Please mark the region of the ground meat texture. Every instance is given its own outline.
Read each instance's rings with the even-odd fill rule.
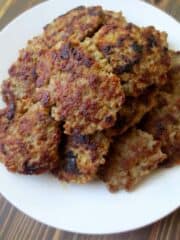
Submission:
[[[129,128],[134,126],[139,123],[145,114],[151,110],[157,105],[157,94],[158,90],[153,87],[148,89],[144,92],[144,93],[137,97],[127,97],[125,101],[117,115],[117,120],[114,126],[106,131],[106,134],[110,137],[120,135],[126,132]]]
[[[98,6],[96,7],[89,7],[87,8],[83,6],[79,6],[81,7],[76,8],[57,18],[51,23],[47,25],[44,29],[44,38],[50,48],[58,42],[63,40],[64,41],[70,40],[77,41],[82,41],[85,37],[93,35],[96,30],[103,24],[104,18],[104,14],[102,8]]]
[[[170,65],[170,55],[167,49],[167,45],[166,34],[158,31],[153,27],[140,28],[132,24],[121,25],[119,24],[107,24],[98,31],[93,38],[94,42],[98,48],[108,60],[113,67],[114,73],[118,75],[121,81],[126,96],[137,96],[141,94],[147,87],[154,84],[158,86],[164,84],[167,79],[166,75]]]
[[[168,73],[168,79],[165,85],[161,87],[161,90],[159,96],[159,105],[161,98],[166,98],[167,105],[169,102],[170,104],[176,101],[180,98],[180,52],[173,52],[172,50],[171,55],[171,67]]]
[[[65,136],[65,142],[63,146],[62,145],[63,151],[62,155],[59,169],[55,171],[55,173],[59,179],[67,182],[80,183],[85,183],[91,181],[96,177],[96,173],[99,166],[105,163],[105,159],[104,157],[107,153],[109,148],[110,140],[101,133],[100,132],[93,135],[81,135]]]
[[[122,188],[129,190],[131,189],[144,178],[144,177],[152,172],[152,170],[157,168],[158,164],[162,162],[167,156],[161,152],[160,146],[158,142],[154,140],[152,136],[149,134],[140,130],[134,128],[134,129],[129,130],[126,134],[121,136],[114,140],[108,155],[107,157],[106,164],[101,168],[100,175],[107,185],[110,191],[114,192]]]
[[[20,51],[19,56],[16,62],[12,64],[12,65],[9,70],[9,78],[3,82],[2,87],[2,94],[4,101],[8,104],[13,99],[14,104],[17,105],[17,111],[23,111],[27,110],[32,103],[32,98],[38,81],[38,77],[36,69],[37,63],[39,58],[43,51],[44,51],[48,48],[47,47],[43,40],[41,36],[37,37],[36,37],[29,41],[26,47]]]
[[[36,104],[31,107],[27,112],[22,115],[15,116],[13,120],[8,120],[6,117],[6,113],[1,115],[0,119],[1,123],[0,134],[0,158],[4,163],[8,170],[25,174],[38,174],[52,169],[56,167],[59,159],[58,149],[58,145],[60,141],[60,132],[59,128],[58,123],[51,119],[47,110],[43,108],[40,104]]]
[[[154,136],[154,138],[160,141],[162,146],[162,151],[168,155],[168,162],[173,163],[179,162],[180,152],[180,104],[180,99],[179,98],[178,102],[168,105],[165,106],[161,108],[158,108],[149,113],[146,117],[143,122],[143,128]]]
[[[40,61],[39,64],[44,66],[44,72],[49,72],[49,76],[44,80],[48,83],[48,87],[40,89],[38,96],[40,96],[39,101],[42,101],[41,97],[47,90],[50,96],[50,101],[53,106],[52,109],[52,117],[57,121],[64,121],[64,130],[66,134],[78,134],[85,135],[92,134],[97,131],[111,127],[116,122],[116,114],[120,109],[124,99],[124,95],[120,85],[118,77],[114,75],[108,65],[106,65],[106,61],[97,61],[93,53],[83,44],[78,44],[76,45],[69,42],[65,43],[63,42],[56,45],[56,47],[47,52]],[[44,76],[43,71],[41,76]]]
[[[93,36],[96,31],[103,25],[108,23],[109,24],[115,23],[122,24],[126,22],[124,17],[123,17],[121,12],[105,11],[99,6],[92,7],[88,7],[80,6],[70,11],[63,15],[58,17],[51,23],[44,27],[43,38],[44,36],[45,41],[50,48],[60,41],[65,41],[69,40],[74,41],[83,41],[87,37]]]
[[[160,141],[162,146],[162,151],[168,155],[168,159],[167,163],[169,164],[180,163],[180,56],[178,52],[173,54],[172,66],[170,71],[168,75],[168,81],[167,83],[158,94],[158,106],[145,117],[142,122],[142,128],[152,134],[154,138]]]
[[[126,97],[125,101],[117,115],[117,120],[114,126],[106,131],[107,136],[111,136],[110,137],[122,134],[123,133],[129,128],[133,126],[139,122],[145,114],[146,113],[150,111],[156,104],[157,102],[156,95],[158,90],[154,86],[150,86],[140,95],[137,97]],[[103,54],[98,50],[92,39],[88,38],[86,38],[83,42],[82,44],[85,49],[92,54],[95,59],[102,67],[104,69],[109,72],[113,71],[112,67],[108,62],[106,58],[104,58]]]

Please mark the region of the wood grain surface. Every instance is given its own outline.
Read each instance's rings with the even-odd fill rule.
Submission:
[[[165,218],[149,226],[142,228],[138,230],[120,234],[110,235],[101,235],[97,236],[83,235],[62,231],[49,227],[34,220],[25,215],[14,207],[6,200],[0,195],[0,240],[180,240],[180,209],[176,211],[172,214]],[[2,29],[7,23],[13,19],[18,15],[27,9],[45,0],[0,0],[0,29]],[[178,20],[180,20],[180,0],[145,0],[167,12]]]

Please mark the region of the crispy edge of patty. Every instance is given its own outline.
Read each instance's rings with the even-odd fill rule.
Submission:
[[[126,21],[121,12],[116,12],[103,10],[101,6],[94,6],[90,7],[80,6],[75,8],[60,16],[55,19],[49,24],[44,27],[43,35],[45,40],[50,47],[54,45],[59,41],[64,40],[64,41],[68,40],[75,41],[83,41],[87,37],[92,37],[97,30],[102,26],[106,24],[115,23],[120,24],[124,24]]]
[[[98,6],[90,7],[80,6],[76,8],[75,8],[60,16],[55,19],[49,24],[44,27],[44,30],[43,35],[45,40],[50,47],[54,45],[58,42],[63,40],[64,41],[70,40],[73,41],[82,41],[85,37],[93,35],[95,31],[101,27],[104,21],[104,13],[102,7]]]

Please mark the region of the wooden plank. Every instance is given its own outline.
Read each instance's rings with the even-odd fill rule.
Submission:
[[[92,236],[88,235],[82,235],[73,233],[69,233],[52,228],[38,222],[30,218],[19,211],[15,208],[9,203],[0,195],[0,240],[68,240],[179,240],[180,232],[180,209],[176,211],[169,216],[149,226],[140,229],[135,231],[120,234],[110,235],[105,236],[105,235]],[[27,9],[38,3],[45,1],[46,0],[0,0],[0,29],[2,29],[7,23],[13,19],[18,15]],[[172,0],[145,0],[148,2],[166,11],[180,21],[180,1],[178,0],[170,1]]]
[[[8,23],[23,12],[28,9],[32,7],[33,6],[45,1],[46,0],[4,0],[2,4],[0,6],[0,29],[1,29]]]
[[[180,209],[166,218],[151,225],[140,229],[135,231],[120,234],[110,235],[96,235],[94,236],[77,234],[60,231],[37,222],[30,218],[26,216],[22,213],[9,204],[3,197],[0,197],[0,202],[1,206],[0,211],[0,235],[3,240],[20,240],[18,239],[37,240],[41,239],[44,240],[77,240],[75,239],[82,240],[142,240],[179,240],[180,232]]]
[[[174,17],[178,20],[180,20],[180,0],[172,0],[174,1],[170,0],[144,0],[147,2],[152,3],[150,4],[154,5],[160,9],[164,10],[165,11]]]
[[[11,5],[12,7],[12,1],[14,0],[6,0],[8,1],[4,1],[2,4],[2,6],[0,10],[0,17],[1,19],[8,10]]]

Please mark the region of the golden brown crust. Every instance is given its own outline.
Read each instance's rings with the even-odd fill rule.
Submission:
[[[2,89],[2,94],[4,99],[7,104],[8,102],[9,95],[13,95],[15,101],[20,100],[26,100],[32,96],[38,80],[38,76],[36,70],[36,66],[39,58],[43,51],[44,51],[48,48],[47,47],[43,40],[41,36],[40,37],[36,37],[29,41],[26,48],[22,49],[16,62],[10,67],[9,72],[9,79],[8,79],[3,82]]]
[[[104,25],[93,37],[95,43],[99,49],[104,55],[112,66],[115,73],[120,77],[123,87],[126,96],[137,96],[143,92],[147,87],[154,84],[159,85],[163,85],[166,81],[166,74],[169,69],[170,63],[170,58],[169,53],[167,50],[167,46],[166,33],[158,31],[153,27],[140,28],[132,24],[121,25],[117,24]]]
[[[85,37],[93,35],[96,30],[103,24],[104,18],[104,14],[102,9],[100,6],[92,7],[87,8],[83,6],[80,6],[80,7],[73,9],[65,14],[65,15],[60,16],[53,21],[53,22],[47,25],[44,29],[44,37],[47,44],[51,47],[61,40],[65,41],[69,40],[74,41],[81,41],[86,38]]]
[[[47,171],[56,167],[59,160],[58,145],[60,141],[60,132],[59,128],[58,123],[51,119],[47,110],[43,108],[40,104],[36,104],[31,107],[27,112],[22,115],[18,115],[13,118],[9,120],[7,117],[7,112],[5,111],[1,115],[0,119],[1,123],[0,140],[0,157],[8,169],[8,170],[25,174],[38,174]]]
[[[101,177],[105,182],[110,190],[111,191],[116,191],[122,188],[129,190],[142,180],[142,178],[150,173],[153,169],[157,168],[157,165],[165,159],[166,155],[162,153],[158,142],[154,140],[152,136],[149,134],[140,130],[134,128],[130,130],[125,134],[119,137],[112,143],[111,148],[107,157],[106,164],[102,168],[100,174]]]
[[[104,164],[105,160],[104,157],[107,153],[109,148],[110,141],[104,134],[100,132],[93,135],[81,135],[65,136],[65,141],[62,147],[63,156],[61,157],[62,161],[61,160],[60,167],[55,172],[59,179],[67,182],[80,183],[85,183],[90,181],[94,179],[97,171],[100,165]]]
[[[84,134],[82,135],[92,134],[96,131],[102,130],[110,127],[116,122],[116,114],[119,110],[124,100],[124,95],[118,78],[111,72],[111,68],[107,67],[106,62],[101,63],[101,61],[98,62],[91,50],[84,44],[61,43],[59,41],[59,44],[49,51],[47,53],[40,61],[39,65],[41,66],[41,75],[46,76],[43,80],[44,84],[48,83],[48,86],[41,89],[39,89],[38,96],[40,97],[39,101],[43,101],[42,97],[45,93],[50,96],[49,103],[53,105],[52,110],[52,116],[57,121],[64,121],[64,130],[66,134]]]
[[[83,41],[87,37],[92,37],[97,30],[103,25],[107,23],[114,23],[123,24],[126,22],[125,19],[120,12],[116,13],[111,11],[103,11],[102,7],[99,6],[91,7],[80,6],[70,11],[65,14],[58,17],[51,23],[44,27],[43,37],[46,43],[50,48],[60,41],[68,41],[66,40],[75,41]]]

